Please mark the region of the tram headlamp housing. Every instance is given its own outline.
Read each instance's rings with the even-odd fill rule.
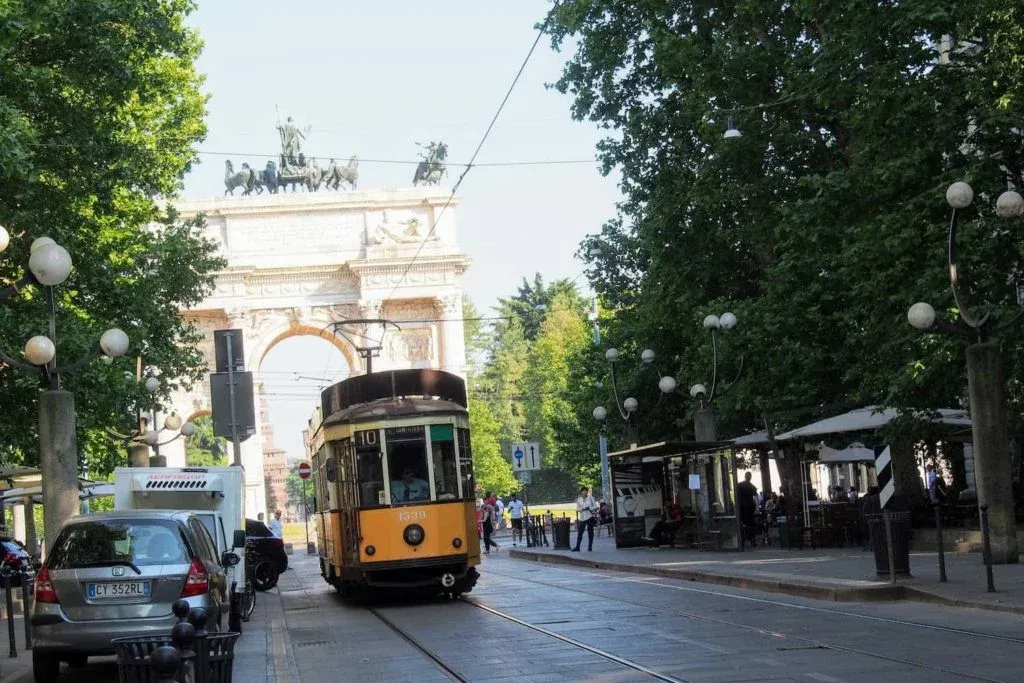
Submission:
[[[453,547],[457,549],[462,547],[462,539],[460,538],[454,538],[452,542]]]
[[[411,524],[406,527],[403,533],[403,537],[406,543],[412,546],[418,546],[424,541],[425,533],[422,527],[416,524]]]
[[[369,545],[365,547],[365,554],[368,556],[372,556],[374,555],[376,551],[375,546],[371,545]]]

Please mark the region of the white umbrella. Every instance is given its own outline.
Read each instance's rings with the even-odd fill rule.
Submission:
[[[895,408],[880,409],[877,405],[851,411],[841,415],[824,419],[779,435],[776,440],[785,440],[859,431],[868,431],[887,425],[900,414]],[[971,427],[972,422],[965,411],[956,409],[938,409],[939,417],[935,418],[925,411],[919,411],[919,416],[942,424]]]

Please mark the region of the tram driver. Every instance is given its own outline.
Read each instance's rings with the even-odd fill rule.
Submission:
[[[430,496],[429,483],[426,481],[415,476],[411,468],[407,467],[403,469],[401,479],[393,482],[391,488],[393,503],[399,503],[415,501],[429,500]]]

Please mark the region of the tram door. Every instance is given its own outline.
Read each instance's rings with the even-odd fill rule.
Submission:
[[[355,457],[349,460],[354,464],[354,470],[349,489],[351,493],[351,504],[347,507],[344,524],[347,536],[346,547],[351,557],[351,562],[355,563],[359,562],[359,519],[358,512],[360,508],[384,506],[386,502],[384,487],[384,479],[382,453],[380,442],[380,431],[376,429],[354,431],[351,447]]]

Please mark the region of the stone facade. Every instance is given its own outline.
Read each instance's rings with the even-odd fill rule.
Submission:
[[[399,324],[400,330],[390,329],[383,335],[380,356],[373,361],[373,371],[404,368],[436,368],[465,376],[466,363],[462,315],[462,275],[470,263],[456,241],[456,199],[441,214],[449,193],[441,189],[416,188],[330,194],[294,193],[238,198],[231,197],[181,202],[176,207],[184,217],[205,213],[207,235],[218,244],[228,266],[217,275],[214,291],[202,304],[181,313],[204,334],[203,351],[212,369],[214,364],[213,331],[235,327],[243,331],[246,369],[257,373],[265,355],[279,340],[295,335],[314,335],[327,339],[339,349],[349,365],[349,375],[365,372],[365,363],[347,341],[331,332],[329,324],[345,319],[386,318]],[[265,421],[257,410],[256,434],[242,443],[242,462],[247,474],[247,516],[265,511]],[[186,416],[210,411],[209,383],[208,379],[173,395],[173,407]],[[184,450],[177,441],[177,448],[165,448],[169,466],[184,466]],[[381,338],[380,330],[347,328],[354,333]]]

